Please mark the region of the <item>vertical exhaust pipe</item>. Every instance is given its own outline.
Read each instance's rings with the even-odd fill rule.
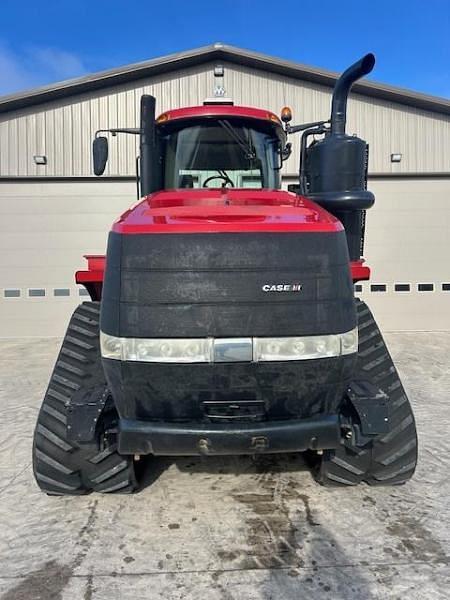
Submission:
[[[365,211],[374,204],[374,196],[367,188],[368,145],[365,141],[355,136],[350,136],[345,134],[348,95],[353,84],[359,79],[372,71],[376,59],[371,53],[366,55],[347,69],[337,80],[333,91],[331,111],[331,128],[325,134],[324,138],[306,147],[306,140],[303,139],[300,174],[301,189],[306,195],[329,211],[341,221],[345,229],[349,252],[350,260],[359,260],[363,252]],[[316,128],[312,133],[323,133]]]
[[[369,53],[353,64],[342,74],[336,82],[333,92],[331,114],[331,134],[345,134],[347,106],[348,95],[353,84],[359,79],[371,72],[375,64],[375,56],[371,53]]]
[[[150,95],[144,95],[141,97],[140,112],[140,186],[141,196],[145,196],[156,190],[157,173],[156,172],[156,140],[155,119],[156,101],[154,97]]]

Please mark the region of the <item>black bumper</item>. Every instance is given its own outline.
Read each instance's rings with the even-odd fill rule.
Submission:
[[[265,453],[298,452],[307,450],[330,449],[336,448],[340,445],[341,432],[339,418],[336,414],[316,418],[311,418],[298,420],[238,423],[215,424],[149,422],[134,420],[119,420],[118,451],[122,454],[144,454],[181,456],[206,454],[215,455],[235,455]]]

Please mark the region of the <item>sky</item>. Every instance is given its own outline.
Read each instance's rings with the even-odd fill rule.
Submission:
[[[7,94],[127,64],[219,42],[338,72],[369,51],[376,53],[377,63],[369,79],[438,96],[450,98],[450,0],[282,0],[277,2],[265,0],[146,0],[1,0],[0,29],[0,95]]]

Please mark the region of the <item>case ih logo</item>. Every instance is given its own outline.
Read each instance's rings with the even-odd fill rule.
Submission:
[[[274,292],[278,293],[289,292],[300,292],[302,289],[302,284],[298,283],[289,284],[284,283],[280,284],[266,284],[261,287],[264,292]]]

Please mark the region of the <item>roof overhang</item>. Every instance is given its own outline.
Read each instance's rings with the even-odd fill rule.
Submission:
[[[164,124],[187,119],[206,118],[212,117],[216,118],[221,117],[228,117],[246,119],[255,119],[282,128],[282,123],[278,116],[270,111],[251,107],[230,105],[217,103],[218,104],[209,104],[197,106],[173,109],[166,111],[157,117],[156,123]]]
[[[6,96],[0,97],[0,114],[88,92],[106,88],[213,61],[225,61],[329,87],[333,87],[339,74],[331,71],[316,68],[220,43],[169,55],[109,70]],[[353,91],[363,95],[404,105],[444,114],[450,114],[450,100],[370,81],[364,80],[353,85]]]

